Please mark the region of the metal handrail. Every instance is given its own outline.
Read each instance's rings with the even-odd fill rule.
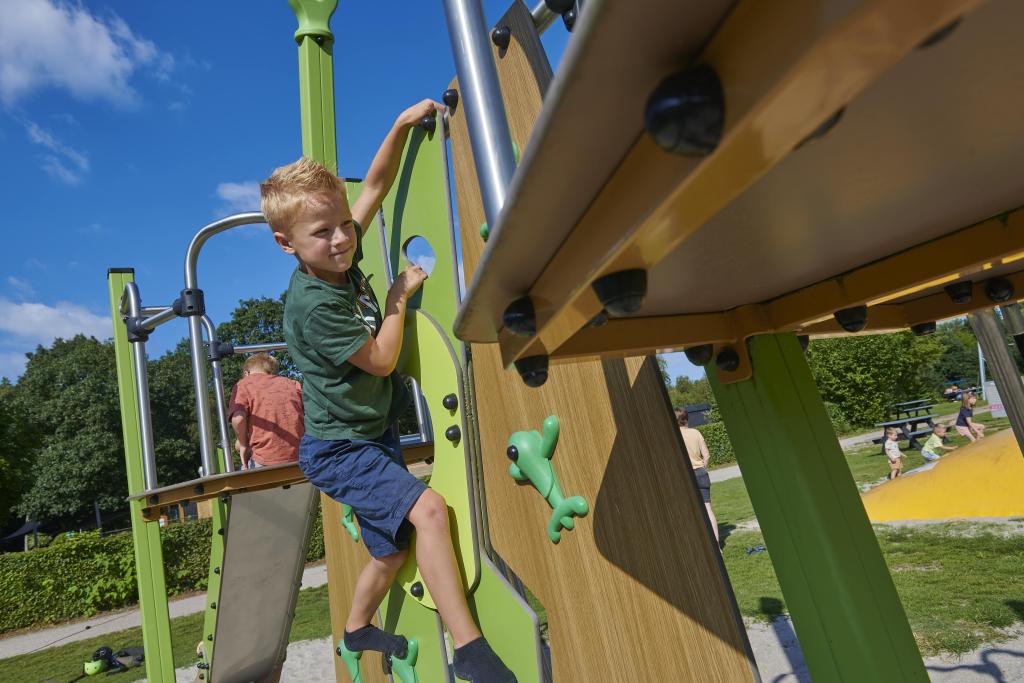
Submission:
[[[224,472],[234,472],[233,460],[227,428],[228,419],[222,368],[220,360],[212,353],[210,357],[213,374],[215,398],[217,406],[219,433],[221,444]],[[207,335],[208,342],[211,352],[217,348],[219,341],[214,324],[208,315],[202,315],[202,323]]]
[[[158,486],[148,383],[148,373],[145,341],[139,339],[130,342],[135,373],[135,385],[142,452],[144,488],[148,491]],[[121,310],[134,319],[140,315],[141,307],[139,291],[135,282],[127,282],[125,287],[121,302]]]
[[[210,410],[208,396],[206,389],[206,376],[204,362],[202,322],[199,315],[189,315],[188,320],[189,337],[196,404],[196,412],[199,431],[200,452],[204,474],[209,475],[216,471],[212,436],[209,423]],[[198,286],[196,271],[199,254],[206,241],[213,236],[232,228],[246,225],[266,223],[264,216],[257,212],[248,212],[227,217],[214,222],[199,230],[188,245],[184,267],[185,290],[197,290]]]

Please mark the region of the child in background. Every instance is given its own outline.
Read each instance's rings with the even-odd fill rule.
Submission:
[[[956,446],[947,446],[943,445],[943,440],[946,434],[947,429],[946,425],[938,424],[933,429],[933,431],[925,443],[921,451],[922,455],[926,461],[934,461],[940,458],[939,450],[945,450],[949,451],[955,450]]]
[[[890,473],[888,478],[891,480],[901,476],[903,467],[903,459],[904,455],[900,450],[898,442],[899,431],[894,428],[887,428],[886,433],[887,437],[884,448],[890,467]]]
[[[984,437],[985,425],[974,422],[973,417],[973,409],[977,401],[976,396],[972,393],[964,393],[962,398],[961,407],[955,424],[957,432],[966,437],[972,442],[976,441],[975,434],[979,440]]]

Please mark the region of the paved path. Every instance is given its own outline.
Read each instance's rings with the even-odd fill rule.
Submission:
[[[117,632],[142,625],[137,607],[113,613],[107,613],[91,619],[61,625],[46,629],[26,632],[0,639],[0,659],[7,658],[104,634]],[[172,619],[177,617],[204,611],[206,596],[205,593],[169,601],[169,612]],[[326,564],[319,564],[306,567],[302,581],[302,588],[310,588],[327,584]]]

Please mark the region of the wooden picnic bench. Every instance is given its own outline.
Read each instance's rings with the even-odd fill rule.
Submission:
[[[927,405],[930,399],[924,398],[905,402],[890,404],[888,413],[895,419],[899,419],[904,412],[909,416]]]
[[[899,429],[901,433],[900,439],[908,440],[910,449],[921,449],[921,444],[917,441],[917,437],[924,436],[930,433],[934,427],[934,414],[922,414],[874,424],[878,427],[882,427],[883,431],[881,437],[873,439],[872,443],[882,444],[884,453],[884,444],[886,437],[886,429],[893,427]],[[925,427],[917,427],[923,423]]]

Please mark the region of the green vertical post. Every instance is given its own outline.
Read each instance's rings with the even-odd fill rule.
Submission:
[[[333,172],[338,173],[336,142],[333,76],[333,35],[329,27],[329,21],[337,6],[337,0],[288,0],[300,24],[294,36],[299,46],[299,72],[302,144],[303,155],[321,163]]]
[[[215,636],[218,613],[215,606],[220,600],[223,561],[227,542],[227,525],[230,501],[218,498],[211,500],[211,548],[203,631],[204,660],[209,666],[209,680],[215,680],[214,675]],[[224,472],[223,451],[218,447],[216,465],[218,475]]]
[[[753,337],[749,343],[753,378],[724,386],[713,371],[708,375],[736,455],[810,673],[816,683],[835,681],[925,681],[929,680],[904,611],[797,337],[791,333]]]
[[[134,499],[129,502],[134,546],[147,678],[152,683],[174,683],[175,676],[171,646],[169,617],[159,523],[144,520],[142,513],[145,500]],[[133,364],[133,350],[127,338],[127,331],[120,314],[120,302],[126,283],[134,281],[133,269],[108,269],[108,284],[113,326],[113,336],[129,496],[139,494],[145,490],[143,474],[141,436],[139,422],[139,406],[135,389],[135,372]]]

